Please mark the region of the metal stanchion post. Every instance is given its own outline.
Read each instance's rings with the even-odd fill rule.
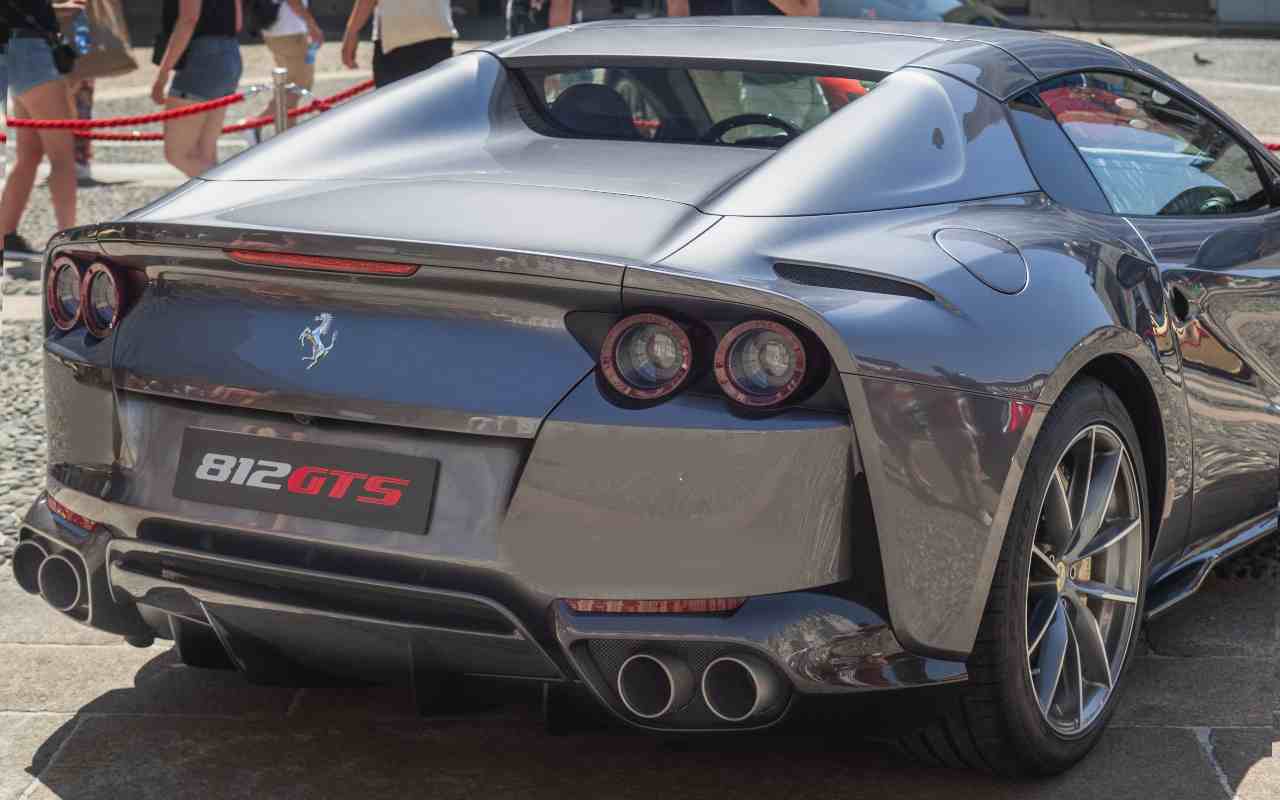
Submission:
[[[272,68],[273,113],[275,130],[277,135],[285,131],[288,124],[288,74],[287,69],[280,67]]]

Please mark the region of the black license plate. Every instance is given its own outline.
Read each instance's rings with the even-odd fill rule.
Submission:
[[[419,534],[427,532],[439,464],[435,459],[188,427],[184,434],[173,495],[187,500]]]

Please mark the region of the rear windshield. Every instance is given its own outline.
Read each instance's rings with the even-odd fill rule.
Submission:
[[[551,135],[597,138],[636,139],[758,147],[779,147],[869,92],[876,80],[810,73],[613,66],[609,67],[545,68],[521,70],[539,116],[548,124],[539,127]]]

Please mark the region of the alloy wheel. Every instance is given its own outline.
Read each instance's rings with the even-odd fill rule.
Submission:
[[[1054,470],[1042,501],[1028,569],[1026,608],[1026,661],[1040,713],[1052,729],[1064,736],[1082,735],[1106,708],[1126,659],[1138,613],[1144,560],[1143,509],[1132,459],[1120,435],[1111,427],[1099,424],[1082,429],[1065,449]]]

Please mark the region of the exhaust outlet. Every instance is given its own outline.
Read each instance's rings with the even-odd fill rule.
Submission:
[[[761,657],[744,655],[718,657],[708,665],[702,676],[701,687],[705,703],[715,715],[726,722],[738,723],[755,720],[763,721],[774,717],[781,712],[787,693],[775,670]]]
[[[642,652],[634,654],[625,660],[619,670],[617,678],[617,689],[622,702],[632,714],[645,719],[656,719],[684,707],[692,698],[695,686],[695,680],[691,670],[685,662],[673,656],[661,653]]]
[[[40,594],[47,603],[57,610],[65,612],[71,611],[81,603],[83,592],[83,586],[79,571],[71,561],[62,555],[54,555],[45,559],[38,570],[38,582]]]
[[[26,540],[19,544],[12,556],[12,567],[16,581],[20,588],[30,594],[40,594],[38,577],[40,568],[48,554],[44,547],[31,540]]]

